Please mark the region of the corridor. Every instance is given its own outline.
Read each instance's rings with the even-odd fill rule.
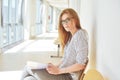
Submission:
[[[51,58],[51,56],[56,56],[57,54],[57,46],[58,45],[54,44],[54,42],[57,37],[56,32],[52,33],[47,33],[43,35],[38,36],[35,40],[29,40],[25,41],[22,43],[21,43],[15,47],[12,48],[4,52],[4,54],[0,55],[0,80],[20,80],[21,74],[24,67],[27,61],[34,61],[42,63],[47,63],[51,62],[55,64],[57,64],[61,58]]]

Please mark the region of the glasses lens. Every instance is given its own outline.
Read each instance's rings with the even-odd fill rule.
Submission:
[[[69,23],[70,19],[71,18],[66,18],[68,19],[62,20],[61,24],[62,22],[62,25]]]

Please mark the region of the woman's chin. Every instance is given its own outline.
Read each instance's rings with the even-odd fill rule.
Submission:
[[[68,29],[64,29],[68,32],[70,32],[70,30]]]
[[[65,31],[69,32],[71,31],[67,30]]]

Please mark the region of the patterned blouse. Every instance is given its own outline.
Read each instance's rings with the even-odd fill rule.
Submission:
[[[64,49],[64,56],[62,60],[62,64],[58,67],[63,68],[64,68],[72,65],[76,63],[80,64],[85,65],[85,64],[88,59],[88,36],[86,31],[82,29],[81,29],[77,31],[67,43]]]

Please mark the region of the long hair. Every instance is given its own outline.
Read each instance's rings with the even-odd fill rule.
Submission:
[[[67,14],[71,16],[75,21],[76,27],[77,29],[81,29],[80,21],[78,15],[75,10],[74,10],[70,8],[66,8],[68,9],[64,9],[61,13],[59,17],[58,31],[59,35],[59,40],[63,51],[64,49],[64,48],[68,41],[72,36],[71,33],[66,31],[61,23],[62,17],[64,14]]]

